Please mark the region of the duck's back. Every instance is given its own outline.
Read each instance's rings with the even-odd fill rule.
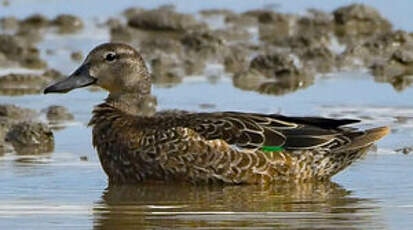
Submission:
[[[357,121],[353,120],[341,120],[307,117],[286,117],[278,115],[265,115],[230,112],[210,113],[161,112],[149,117],[129,115],[105,103],[96,107],[90,125],[93,125],[93,143],[97,150],[103,167],[109,178],[110,183],[138,183],[149,180],[171,181],[176,180],[196,183],[201,182],[246,183],[270,183],[295,181],[322,180],[328,179],[362,156],[370,146],[388,132],[387,127],[361,131],[339,127]]]

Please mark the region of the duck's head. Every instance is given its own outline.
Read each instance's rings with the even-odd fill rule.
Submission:
[[[120,43],[105,43],[94,48],[88,55],[82,64],[69,77],[55,83],[44,90],[44,94],[51,93],[66,93],[73,89],[94,85],[98,86],[108,91],[112,94],[133,93],[146,94],[150,93],[151,83],[151,79],[146,67],[144,61],[140,55],[135,49],[128,45]]]

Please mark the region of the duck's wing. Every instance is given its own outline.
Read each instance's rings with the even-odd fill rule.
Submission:
[[[351,142],[350,138],[345,135],[345,130],[340,128],[340,126],[358,122],[358,120],[341,119],[343,120],[312,117],[288,117],[274,114],[270,115],[231,112],[223,112],[219,113],[197,113],[179,114],[178,116],[164,117],[165,127],[177,127],[190,128],[206,139],[211,140],[221,139],[227,142],[228,144],[247,149],[259,149],[271,151],[271,150],[286,149],[294,150],[311,149],[323,147],[329,148],[334,147],[338,147],[349,144]]]

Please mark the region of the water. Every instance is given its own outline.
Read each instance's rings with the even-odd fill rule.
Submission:
[[[45,96],[41,95],[13,96],[0,96],[0,103],[11,103],[29,108],[41,109],[53,104],[65,105],[75,116],[75,120],[64,129],[55,131],[55,151],[48,154],[33,156],[11,154],[0,157],[0,229],[151,229],[156,228],[207,229],[211,228],[232,229],[410,229],[413,222],[413,155],[396,154],[395,149],[411,145],[413,137],[413,87],[397,93],[390,84],[377,83],[367,72],[355,72],[335,73],[317,77],[315,85],[283,96],[272,96],[238,89],[233,86],[230,78],[224,74],[218,74],[219,78],[212,81],[204,77],[189,78],[180,85],[170,88],[155,86],[152,93],[157,96],[159,109],[177,108],[194,111],[234,110],[268,113],[279,112],[290,115],[320,115],[334,117],[362,118],[361,127],[388,125],[392,126],[392,133],[377,144],[377,150],[369,153],[366,158],[355,163],[346,170],[333,178],[332,182],[316,184],[259,186],[200,186],[167,184],[109,187],[94,150],[91,145],[91,130],[86,125],[92,108],[106,97],[106,93],[76,90],[66,95]],[[65,72],[71,72],[78,64],[67,59],[69,53],[74,50],[81,50],[85,53],[97,43],[108,39],[107,31],[92,27],[96,33],[91,37],[86,34],[65,36],[48,35],[38,46],[43,50],[50,48],[61,50],[52,59],[48,59],[49,65]],[[5,14],[22,16],[41,11],[50,16],[66,10],[59,1],[23,1],[15,0],[6,10],[0,7],[0,15]],[[379,8],[397,27],[408,29],[412,24],[398,21],[409,13],[408,1],[399,1],[404,8],[395,7],[390,10],[386,1],[365,1]],[[230,2],[211,2],[209,6],[187,1],[182,1],[176,6],[179,10],[192,12],[201,8],[231,7]],[[86,11],[79,1],[70,6],[66,11],[90,18],[103,15],[94,15],[98,11]],[[309,6],[318,6],[324,9],[331,9],[343,3],[316,4],[299,1],[296,10],[300,11]],[[134,2],[134,1],[121,1],[114,7],[113,16]],[[252,8],[253,1],[235,6],[237,11]],[[142,1],[149,8],[169,1]],[[290,3],[282,3],[280,7],[287,11],[293,9]],[[271,2],[259,1],[258,8]],[[214,106],[206,108],[201,104],[209,104]],[[88,7],[95,1],[85,3]],[[88,161],[80,160],[85,155]]]

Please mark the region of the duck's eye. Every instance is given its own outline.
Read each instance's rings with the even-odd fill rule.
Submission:
[[[105,55],[105,60],[109,62],[113,62],[117,57],[116,53],[112,52],[110,52]]]

